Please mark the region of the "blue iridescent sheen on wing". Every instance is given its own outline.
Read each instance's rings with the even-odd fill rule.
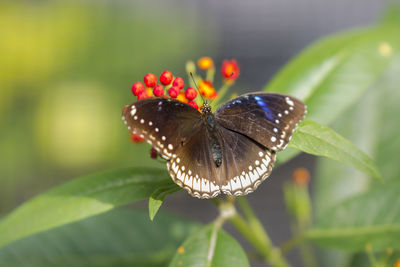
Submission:
[[[286,95],[271,93],[260,92],[247,94],[240,96],[227,102],[218,109],[215,113],[216,118],[218,123],[224,127],[231,130],[245,135],[268,148],[277,151],[284,149],[287,145],[294,129],[299,121],[301,121],[306,111],[305,106],[300,100]]]

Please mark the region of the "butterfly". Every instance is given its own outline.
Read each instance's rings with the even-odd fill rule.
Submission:
[[[291,96],[274,93],[257,92],[242,95],[223,104],[213,113],[209,104],[205,103],[201,106],[200,111],[183,102],[168,98],[149,98],[137,101],[124,109],[122,118],[130,131],[139,135],[154,147],[167,162],[167,168],[174,182],[185,189],[193,196],[200,198],[213,198],[222,193],[238,196],[247,194],[254,191],[270,174],[276,158],[276,152],[284,149],[287,145],[297,124],[302,120],[306,112],[306,106],[299,100]]]

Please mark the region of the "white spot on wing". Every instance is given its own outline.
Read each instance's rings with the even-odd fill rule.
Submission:
[[[285,98],[287,104],[291,106],[294,106],[294,102],[288,97]]]

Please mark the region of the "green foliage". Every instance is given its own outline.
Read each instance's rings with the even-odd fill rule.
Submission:
[[[172,267],[188,266],[207,267],[228,267],[232,266],[243,267],[250,266],[245,253],[239,244],[229,235],[222,230],[215,229],[215,222],[202,228],[198,231],[190,236],[188,238],[177,251],[169,266]]]
[[[150,223],[147,212],[133,209],[127,210],[118,210],[112,211],[31,236],[13,243],[0,249],[0,266],[35,266],[39,267],[46,266],[109,266],[166,266],[175,252],[180,243],[191,233],[198,228],[198,224],[171,215],[159,214],[156,222]]]
[[[382,178],[373,160],[366,155],[350,142],[327,127],[307,119],[306,119],[299,124],[299,125],[292,137],[292,141],[290,143],[290,147],[295,148],[301,151],[314,155],[327,157],[349,165],[370,175],[377,178]]]
[[[362,30],[354,31],[330,36],[319,41],[309,47],[295,58],[267,85],[266,90],[290,94],[303,100],[308,108],[307,118],[327,125],[331,123],[349,107],[356,102],[367,89],[380,79],[394,58],[382,52],[382,45],[388,44],[397,52],[400,48],[400,31],[397,25],[388,25]]]
[[[370,244],[373,250],[382,251],[388,248],[396,249],[400,249],[400,245],[398,241],[400,238],[400,200],[399,196],[400,188],[400,182],[396,184],[389,184],[377,188],[361,195],[348,199],[325,211],[315,226],[306,233],[306,236],[321,245],[345,250],[356,251],[364,251],[366,244]]]
[[[173,183],[169,183],[164,186],[161,186],[154,191],[151,195],[149,199],[149,216],[151,220],[153,220],[158,211],[161,206],[164,199],[168,194],[171,194],[180,190],[181,188],[175,184]]]
[[[172,183],[167,174],[164,170],[150,169],[141,169],[131,168],[113,171],[109,171],[90,175],[79,178],[53,189],[36,197],[22,205],[6,218],[0,222],[0,247],[10,242],[31,234],[46,230],[92,216],[109,210],[115,207],[147,198],[160,186]]]

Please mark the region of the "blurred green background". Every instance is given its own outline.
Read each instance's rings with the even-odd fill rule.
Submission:
[[[145,143],[132,145],[129,134],[121,119],[122,106],[135,101],[129,89],[135,81],[142,80],[144,73],[153,72],[158,76],[163,70],[170,70],[176,75],[185,77],[184,67],[187,60],[195,60],[202,56],[212,56],[218,65],[225,58],[236,58],[241,66],[241,74],[233,90],[257,91],[262,89],[268,81],[283,65],[316,39],[338,31],[374,24],[388,3],[382,0],[326,1],[314,0],[282,1],[256,0],[245,2],[237,0],[206,1],[202,0],[127,1],[4,1],[0,2],[0,216],[4,215],[32,196],[80,175],[106,169],[128,166],[165,166],[148,158],[150,146]],[[288,219],[282,199],[282,184],[298,166],[314,168],[314,158],[305,155],[274,171],[273,179],[248,197],[263,217],[263,221],[271,231],[271,236],[278,244],[290,238]],[[204,222],[214,219],[218,211],[207,202],[192,198],[183,191],[170,197],[163,207]],[[332,200],[337,192],[345,192],[344,187],[350,188],[344,178],[333,184],[326,184],[329,192],[321,190],[318,197]],[[358,139],[357,145],[368,151],[363,144],[363,140],[346,132],[347,123],[353,127],[353,117],[348,116],[334,127],[347,138]],[[143,225],[148,225],[147,214],[143,214]],[[124,226],[127,230],[131,225],[127,218]],[[296,252],[290,252],[289,257],[296,259]],[[187,236],[185,232],[177,235],[181,239]],[[368,116],[360,109],[360,118]],[[121,225],[114,226],[114,220],[111,225],[116,229],[122,229]],[[328,166],[340,170],[330,161]],[[26,251],[30,251],[34,245],[28,246]],[[116,239],[125,235],[120,232]],[[170,250],[175,252],[175,244]]]
[[[18,204],[45,189],[81,174],[101,169],[131,165],[147,165],[155,162],[147,161],[149,145],[130,145],[128,132],[120,119],[122,107],[135,100],[130,92],[130,86],[147,72],[159,73],[168,68],[178,75],[184,73],[184,63],[200,51],[204,53],[211,50],[213,30],[207,30],[207,39],[199,35],[201,29],[197,25],[207,26],[208,19],[186,15],[182,10],[183,6],[167,10],[138,2],[88,1],[42,1],[18,2],[0,2],[0,63],[0,215],[8,212]]]

